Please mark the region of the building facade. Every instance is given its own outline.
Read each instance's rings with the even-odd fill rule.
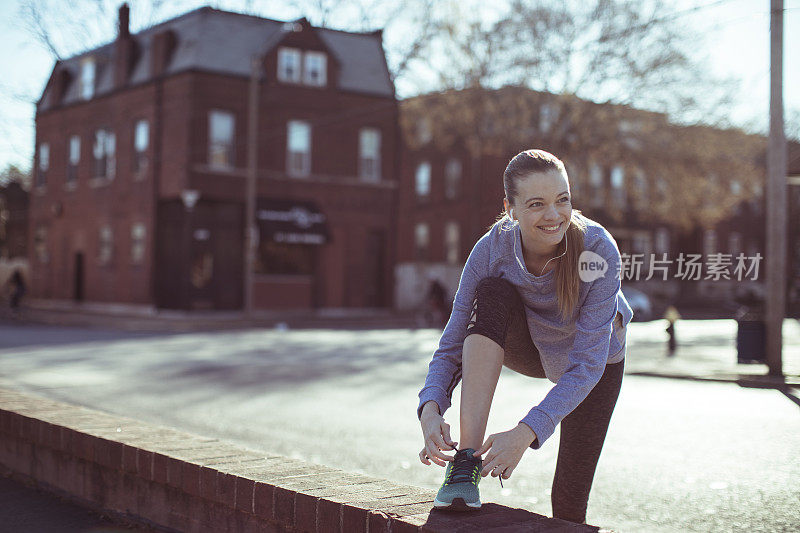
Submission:
[[[406,144],[400,175],[400,211],[406,215],[399,221],[396,275],[396,302],[402,310],[424,307],[425,289],[435,280],[446,286],[451,297],[455,293],[463,266],[474,244],[503,211],[503,172],[508,161],[520,151],[534,147],[546,149],[563,159],[569,175],[573,207],[606,227],[616,240],[627,269],[622,286],[643,290],[655,301],[656,313],[669,304],[718,306],[734,302],[749,292],[762,293],[765,279],[764,260],[764,139],[741,132],[678,126],[669,123],[665,115],[618,106],[595,104],[513,87],[496,90],[466,90],[424,95],[403,102],[402,120]],[[757,280],[748,275],[737,280],[736,258],[741,252],[749,258],[761,254]],[[728,280],[709,265],[713,255],[727,262]],[[484,109],[468,119],[449,119],[458,108]],[[698,270],[686,262],[699,255],[702,264]]]
[[[240,309],[243,304],[245,205],[248,168],[256,168],[256,249],[252,290],[254,307],[263,309],[367,307],[391,307],[399,147],[398,107],[384,55],[381,32],[357,34],[312,27],[305,19],[287,23],[203,7],[134,35],[128,32],[128,7],[120,7],[119,34],[115,42],[56,64],[37,108],[35,168],[30,208],[30,237],[31,251],[32,297],[127,303],[182,309]],[[255,116],[256,136],[249,136],[248,121]],[[256,106],[248,98],[253,77]]]

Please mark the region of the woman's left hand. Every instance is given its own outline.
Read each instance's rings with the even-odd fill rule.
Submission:
[[[535,432],[525,424],[521,423],[512,430],[489,435],[485,443],[472,455],[477,456],[489,451],[483,461],[482,478],[489,474],[495,477],[502,475],[503,479],[508,479],[521,459],[523,454],[533,441],[537,438]]]

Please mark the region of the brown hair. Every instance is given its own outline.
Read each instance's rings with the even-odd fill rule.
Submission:
[[[586,230],[586,224],[579,216],[581,212],[573,208],[569,226],[562,241],[563,246],[559,245],[559,255],[567,248],[566,255],[558,260],[555,270],[558,303],[562,317],[566,320],[572,315],[578,302],[580,285],[578,270],[579,255],[584,251],[584,237]],[[555,170],[561,173],[568,179],[565,167],[562,161],[552,154],[542,150],[531,149],[520,153],[510,160],[504,172],[503,177],[505,196],[512,206],[517,195],[517,181],[535,173],[541,173]],[[510,214],[504,210],[497,218],[493,226],[502,220],[512,221]],[[504,223],[500,225],[500,230],[508,230],[512,227],[506,228]]]

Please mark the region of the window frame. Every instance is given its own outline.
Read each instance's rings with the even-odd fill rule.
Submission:
[[[73,185],[77,182],[78,176],[78,166],[80,162],[81,154],[81,139],[79,135],[73,134],[68,137],[67,142],[67,162],[66,185]],[[73,162],[73,148],[75,145],[75,141],[77,141],[77,157]]]
[[[418,222],[414,227],[414,257],[415,261],[430,261],[430,225],[425,222]],[[424,235],[424,243],[420,242],[421,235]]]
[[[300,178],[307,177],[311,174],[311,157],[313,146],[313,135],[311,123],[309,121],[300,119],[291,119],[287,121],[286,138],[286,175]],[[304,127],[306,132],[306,140],[307,148],[305,152],[292,149],[293,128]],[[295,159],[301,161],[302,168],[294,167]],[[298,154],[301,157],[297,158]]]
[[[381,181],[381,150],[382,138],[380,129],[372,127],[364,127],[359,130],[359,148],[358,171],[359,178],[364,181],[373,182]],[[367,154],[366,148],[370,147],[370,143],[365,140],[369,134],[374,134],[375,143],[374,154]]]
[[[419,162],[415,170],[414,185],[415,196],[419,199],[426,199],[430,198],[431,192],[431,165],[429,161],[426,160]],[[423,174],[425,178],[423,181],[425,185],[424,191],[421,191],[421,181],[420,179],[421,175],[420,171],[425,167],[427,171]]]
[[[114,233],[111,224],[104,224],[98,228],[98,238],[97,261],[99,266],[108,266],[113,262],[114,250]]]
[[[445,233],[444,237],[445,249],[445,262],[452,265],[459,264],[460,256],[461,252],[460,251],[461,229],[458,221],[450,220],[445,225]]]
[[[234,168],[235,164],[236,122],[236,117],[234,112],[219,108],[214,108],[208,110],[207,119],[207,136],[208,140],[207,151],[207,163],[209,167],[215,170],[230,170]],[[215,131],[214,126],[215,122],[213,117],[219,117],[225,119],[230,119],[230,140],[219,140],[214,138]],[[219,153],[225,153],[225,162],[220,162],[215,161],[215,155]],[[219,128],[221,123],[217,122]]]
[[[144,263],[146,251],[147,227],[145,223],[141,222],[134,222],[131,226],[131,239],[130,260],[132,265],[140,265]],[[137,232],[138,228],[142,231]]]
[[[36,186],[43,189],[47,183],[47,174],[49,169],[50,155],[50,142],[39,142],[36,178]]]
[[[150,145],[150,125],[147,119],[142,118],[134,121],[133,132],[133,146],[132,169],[135,176],[142,176],[147,170],[149,162],[148,156],[148,152]],[[140,148],[139,143],[140,128],[143,124],[146,138],[143,148]]]
[[[278,80],[282,82],[293,83],[301,83],[303,79],[303,53],[299,48],[289,47],[280,47],[278,50]],[[291,57],[297,57],[296,68],[296,75],[289,77],[286,76],[286,58]]]
[[[450,157],[445,166],[445,198],[449,200],[454,200],[458,199],[461,193],[461,188],[463,177],[463,165],[460,158],[456,157]]]
[[[302,59],[302,76],[303,84],[314,87],[325,87],[327,84],[327,56],[324,52],[311,50],[313,51],[304,51]],[[311,80],[311,64],[315,59],[319,60],[319,80],[315,81]]]
[[[80,79],[79,84],[80,96],[82,100],[88,100],[92,99],[95,93],[97,76],[97,65],[95,59],[92,57],[86,57],[81,62]]]

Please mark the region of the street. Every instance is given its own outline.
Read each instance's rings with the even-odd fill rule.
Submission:
[[[419,392],[441,332],[433,329],[345,331],[333,330],[256,330],[177,334],[149,334],[4,323],[0,323],[0,387],[11,388],[228,441],[255,450],[267,451],[436,490],[443,480],[443,468],[420,464],[421,434],[415,411]],[[771,389],[745,388],[735,384],[626,375],[593,485],[586,521],[618,531],[790,531],[800,525],[800,418],[797,388],[789,393]],[[482,478],[481,501],[500,503],[551,516],[550,491],[559,443],[559,429],[540,450],[529,450],[503,489],[495,477]],[[488,423],[487,434],[511,429],[550,390],[550,381],[525,377],[503,368]],[[678,353],[666,366],[697,355],[705,343],[736,357],[729,337],[734,321],[681,321]],[[626,370],[630,372],[662,363],[665,338],[661,322],[630,324]],[[800,325],[787,321],[785,352],[800,348]],[[458,441],[459,386],[445,417]]]

